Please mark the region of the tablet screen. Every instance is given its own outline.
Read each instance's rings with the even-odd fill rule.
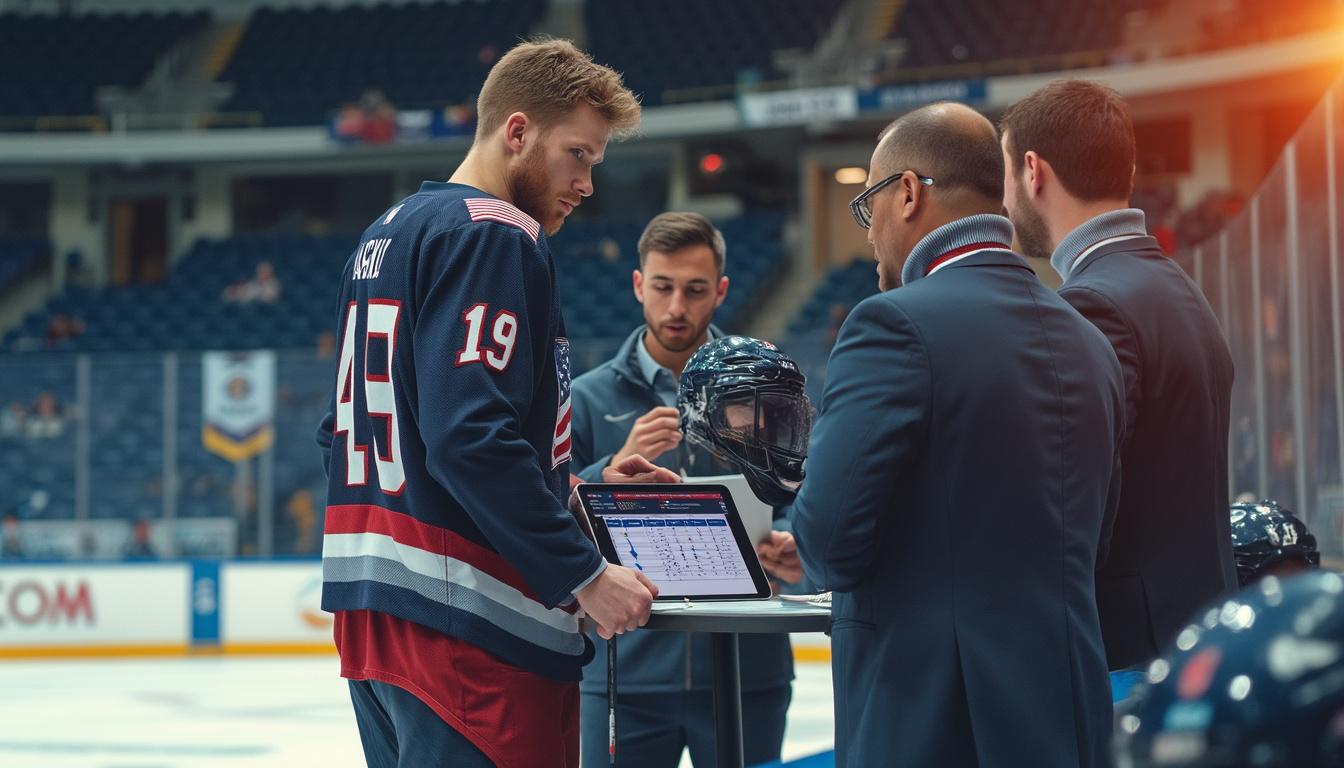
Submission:
[[[641,571],[660,588],[660,599],[675,597],[756,597],[769,586],[752,572],[760,573],[760,565],[749,545],[750,564],[743,550],[746,534],[722,486],[636,488],[594,485],[585,487],[581,495],[604,553],[624,566]]]

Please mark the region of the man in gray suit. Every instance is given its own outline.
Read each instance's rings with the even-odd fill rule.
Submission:
[[[1004,201],[1025,254],[1048,258],[1064,281],[1059,294],[1104,333],[1113,346],[1124,372],[1126,425],[1121,499],[1107,564],[1096,574],[1098,607],[1109,667],[1133,675],[1169,643],[1202,605],[1237,587],[1228,511],[1228,431],[1233,370],[1230,352],[1218,323],[1199,288],[1146,232],[1144,213],[1128,206],[1135,166],[1135,139],[1127,106],[1116,92],[1094,82],[1058,80],[1012,106],[1001,121],[1006,173]]]
[[[834,590],[833,649],[837,766],[1106,766],[1111,704],[1093,586],[1115,497],[1116,462],[1123,429],[1122,376],[1106,337],[1037,280],[1022,258],[1009,249],[1013,227],[1001,216],[1002,160],[994,125],[962,104],[935,104],[901,117],[883,132],[871,160],[868,188],[851,206],[874,247],[881,293],[856,305],[838,334],[802,487],[792,509],[797,550],[806,573],[820,588]],[[777,537],[761,554],[776,570],[791,543]]]

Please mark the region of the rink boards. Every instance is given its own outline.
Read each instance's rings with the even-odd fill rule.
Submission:
[[[151,655],[199,653],[332,653],[332,615],[321,611],[321,560],[307,558],[271,561],[190,560],[136,563],[6,563],[0,566],[0,657]],[[829,660],[829,640],[820,634],[794,637],[795,656],[804,662]]]

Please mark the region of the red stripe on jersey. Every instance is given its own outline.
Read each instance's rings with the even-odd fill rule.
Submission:
[[[354,680],[376,680],[409,691],[502,768],[527,768],[554,765],[578,765],[578,722],[579,696],[577,684],[551,680],[505,663],[476,645],[388,614],[371,611],[336,611],[334,637],[340,657],[341,677]]]
[[[410,516],[373,505],[334,505],[327,507],[325,533],[330,534],[374,533],[389,536],[399,543],[435,554],[454,558],[470,565],[520,592],[527,598],[540,603],[536,594],[527,584],[519,572],[499,554],[483,547],[450,530],[429,525]],[[572,614],[578,607],[572,605],[563,609]]]

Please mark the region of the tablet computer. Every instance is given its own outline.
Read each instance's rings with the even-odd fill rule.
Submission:
[[[588,518],[598,547],[607,561],[641,571],[659,588],[658,600],[724,600],[769,599],[770,585],[727,488],[719,484],[580,484],[576,489],[581,507]]]

